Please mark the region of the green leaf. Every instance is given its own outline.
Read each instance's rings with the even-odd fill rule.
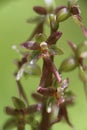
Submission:
[[[11,118],[9,119],[5,122],[3,126],[3,130],[12,130],[15,126],[16,128],[16,122],[15,118]]]
[[[24,102],[20,99],[16,97],[12,97],[12,100],[14,105],[16,109],[24,109],[25,107],[25,106]]]
[[[64,51],[60,48],[54,45],[52,45],[49,50],[50,53],[55,54],[61,55],[64,54]]]

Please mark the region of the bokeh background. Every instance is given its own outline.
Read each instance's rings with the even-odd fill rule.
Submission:
[[[8,117],[5,115],[4,111],[4,107],[10,105],[12,105],[11,97],[13,96],[17,96],[18,94],[17,88],[13,74],[16,69],[15,65],[14,64],[14,59],[19,58],[19,55],[14,51],[13,51],[11,47],[15,44],[18,45],[27,39],[31,33],[35,25],[28,24],[26,21],[29,18],[36,15],[31,8],[35,5],[42,5],[44,4],[44,0],[0,0],[0,130],[2,130],[2,126],[5,121]],[[64,77],[66,76],[70,77],[70,84],[69,89],[73,90],[73,91],[76,95],[77,96],[75,106],[68,108],[70,119],[76,128],[76,130],[87,130],[87,101],[85,97],[83,86],[81,82],[78,77],[78,69],[74,71],[64,75]],[[71,18],[70,19],[60,24],[60,31],[62,31],[63,35],[59,42],[59,46],[60,46],[65,49],[65,54],[56,58],[56,65],[58,66],[62,59],[72,53],[67,44],[67,40],[70,40],[78,44],[86,40],[87,40],[83,35],[81,29],[75,24]],[[39,82],[39,78],[31,77],[30,76],[27,80],[25,79],[22,80],[23,85],[26,92],[29,98],[29,102],[32,103],[33,101],[30,96],[30,93],[36,91]],[[87,0],[79,0],[79,4],[81,9],[83,21],[87,28]],[[53,130],[59,130],[57,129],[64,130],[70,130],[69,126],[64,122],[61,122],[61,123],[54,125]],[[58,5],[67,3],[67,0],[55,0]],[[27,127],[28,130],[31,129]]]

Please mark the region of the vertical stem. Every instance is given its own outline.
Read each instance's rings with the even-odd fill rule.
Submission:
[[[18,119],[18,120],[17,124],[18,122],[17,126],[17,130],[25,130],[25,123],[24,119]]]
[[[44,98],[42,109],[42,119],[40,125],[39,130],[50,130],[49,126],[50,124],[50,114],[47,112],[46,107],[46,99]]]
[[[17,130],[25,130],[25,126],[23,126],[19,125],[17,128]]]
[[[42,119],[39,127],[39,130],[50,130],[50,127],[49,127],[50,126],[50,113],[47,112],[47,105],[46,104],[48,97],[45,97],[45,96],[43,97],[43,102],[42,102]],[[44,81],[44,86],[42,86],[47,88],[47,87],[50,87],[52,85],[52,72],[50,71],[50,66],[49,66],[49,63],[47,61],[43,60],[44,63],[43,64],[42,74],[43,72],[47,72],[47,75],[46,75],[46,80]],[[52,62],[53,62],[53,58],[52,58]],[[48,72],[47,71],[48,71]]]

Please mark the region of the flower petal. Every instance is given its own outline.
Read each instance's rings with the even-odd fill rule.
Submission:
[[[36,42],[32,41],[28,41],[26,42],[21,44],[22,46],[23,47],[27,49],[34,50],[39,50],[40,48],[40,47]]]
[[[56,43],[57,41],[58,40],[59,40],[62,34],[62,32],[55,32],[51,34],[46,41],[48,44],[48,45],[52,45]]]
[[[59,111],[58,118],[62,119],[63,116],[65,119],[65,120],[70,127],[74,129],[72,124],[69,119],[67,109],[64,103],[60,105]]]
[[[76,52],[77,48],[76,44],[72,43],[74,42],[68,41],[68,44],[74,53]]]
[[[6,109],[5,110],[6,114],[13,116],[16,116],[17,113],[14,108],[12,108],[8,106],[4,108]]]
[[[50,45],[49,52],[49,53],[53,55],[58,55],[56,54],[60,55],[64,54],[64,51],[60,48],[54,45],[52,45],[51,47]]]
[[[46,96],[52,96],[56,93],[56,89],[55,89],[51,87],[46,88],[40,87],[39,87],[37,91],[43,95]]]
[[[47,13],[47,11],[45,7],[37,6],[36,6],[33,8],[35,12],[41,15],[46,15]]]
[[[24,109],[25,107],[25,106],[24,102],[20,99],[16,97],[12,97],[12,100],[14,105],[16,109]]]
[[[43,100],[43,96],[39,94],[35,93],[32,93],[32,96],[35,101],[40,102]]]

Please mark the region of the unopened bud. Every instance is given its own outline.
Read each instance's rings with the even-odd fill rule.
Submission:
[[[59,25],[57,21],[56,20],[56,15],[52,14],[50,14],[49,17],[50,22],[52,29],[56,31],[57,30]]]
[[[65,20],[70,17],[70,13],[68,9],[67,8],[63,8],[58,12],[57,17],[57,21],[60,22],[64,21]]]
[[[55,5],[55,0],[44,0],[48,9],[50,9],[54,7]]]
[[[69,58],[63,61],[59,69],[60,72],[67,72],[72,70],[76,68],[77,67],[77,63],[74,57],[70,57],[72,58]]]
[[[56,15],[52,14],[49,15],[50,21],[56,21]]]

